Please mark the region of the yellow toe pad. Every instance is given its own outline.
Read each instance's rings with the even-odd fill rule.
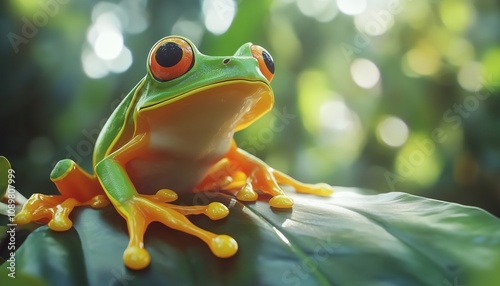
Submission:
[[[236,253],[238,249],[238,245],[236,241],[231,237],[227,235],[218,235],[212,239],[210,246],[211,251],[215,254],[214,255],[220,258],[227,258],[232,256]]]
[[[285,195],[277,195],[270,199],[269,203],[271,206],[271,207],[284,209],[292,207],[294,203],[292,199],[289,197]]]

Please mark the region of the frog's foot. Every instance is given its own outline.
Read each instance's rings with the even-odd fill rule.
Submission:
[[[17,224],[25,224],[36,221],[48,221],[48,227],[55,231],[66,231],[72,227],[72,222],[68,217],[75,206],[83,206],[87,205],[96,208],[104,207],[109,204],[109,201],[105,195],[99,195],[92,197],[89,201],[80,202],[73,198],[69,198],[59,195],[51,195],[33,194],[23,207],[21,211],[16,215],[15,220]]]
[[[236,195],[237,199],[248,200],[253,200],[258,197],[254,190],[259,190],[264,193],[271,195],[272,197],[269,201],[269,205],[274,208],[281,209],[291,209],[294,203],[293,199],[286,195],[284,191],[281,188],[273,175],[273,169],[269,167],[262,162],[259,162],[254,165],[252,172],[247,176],[245,185],[240,189]]]
[[[237,189],[236,197],[241,200],[246,201],[251,201],[256,199],[255,189],[272,196],[269,202],[271,207],[285,209],[293,207],[293,200],[284,193],[279,184],[285,184],[294,187],[298,192],[326,196],[330,195],[333,191],[331,187],[325,184],[316,184],[312,185],[302,183],[270,167],[264,162],[251,154],[237,147],[233,140],[231,146],[224,160],[217,169],[209,173],[208,177],[220,178],[219,173],[223,175],[229,174],[233,179],[231,183],[221,188],[226,191]],[[243,179],[239,179],[234,176],[240,172],[244,174]],[[232,188],[239,184],[241,188]]]
[[[254,189],[252,182],[252,177],[248,177],[244,183],[236,181],[232,184],[228,186],[228,191],[232,193],[239,201],[250,202],[255,202],[258,198],[258,193]],[[275,187],[267,188],[273,190],[269,192],[263,192],[273,195],[273,196],[269,201],[270,206],[274,208],[283,209],[287,209],[292,207],[294,202],[291,198],[284,194],[280,187],[276,185]],[[266,188],[261,187],[261,189],[266,189]]]
[[[232,257],[236,252],[238,247],[236,241],[228,235],[217,235],[197,227],[188,220],[185,215],[194,214],[204,214],[214,220],[223,218],[229,213],[228,209],[220,203],[212,203],[207,206],[180,206],[167,203],[175,200],[176,196],[172,191],[166,190],[161,190],[154,196],[136,195],[116,208],[127,222],[130,241],[123,257],[125,265],[130,268],[138,270],[147,267],[150,263],[150,255],[144,247],[143,237],[147,227],[152,222],[157,221],[171,228],[196,236],[205,242],[216,256],[222,258]]]
[[[287,209],[293,207],[293,200],[284,193],[272,175],[270,170],[266,168],[257,168],[248,176],[239,171],[234,173],[234,176],[229,184],[217,186],[218,188],[235,196],[240,201],[249,202],[253,202],[258,199],[258,195],[257,190],[270,195],[273,197],[269,201],[270,206],[281,209]]]
[[[251,180],[247,179],[247,181],[243,187],[237,191],[235,195],[237,199],[241,201],[252,202],[257,200],[258,196],[257,192],[254,190],[252,184],[251,185]]]

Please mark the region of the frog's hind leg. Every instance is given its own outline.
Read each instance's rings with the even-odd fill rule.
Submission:
[[[333,192],[333,188],[329,185],[324,183],[310,184],[306,184],[296,180],[289,176],[279,171],[272,169],[272,173],[274,177],[279,184],[289,185],[295,188],[296,192],[301,193],[312,194],[320,196],[330,196]]]
[[[51,174],[51,179],[56,185],[61,195],[51,195],[33,194],[20,211],[15,218],[16,223],[20,224],[24,224],[35,221],[48,221],[49,228],[56,231],[64,231],[72,227],[72,222],[68,217],[75,206],[80,206],[87,205],[96,208],[105,206],[110,203],[102,190],[96,177],[89,174],[79,167],[76,163],[69,159],[65,159],[58,162]]]
[[[325,184],[304,184],[270,167],[261,160],[247,152],[237,147],[236,143],[232,140],[232,145],[225,158],[233,165],[232,168],[227,168],[228,170],[237,170],[242,172],[246,177],[245,182],[236,194],[237,198],[241,200],[251,201],[256,199],[256,195],[255,190],[259,190],[272,196],[268,203],[274,208],[287,209],[293,207],[293,200],[281,189],[280,184],[286,184],[295,188],[297,192],[326,196],[330,195],[333,191],[329,185]],[[226,189],[232,185],[228,185],[221,189]],[[233,180],[236,182],[241,182],[244,180]],[[230,172],[235,173],[235,171]]]

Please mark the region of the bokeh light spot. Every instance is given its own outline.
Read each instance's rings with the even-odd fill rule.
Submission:
[[[118,18],[114,13],[110,12],[106,12],[95,17],[97,18],[89,28],[87,32],[87,40],[89,44],[94,45],[101,32],[108,30],[120,30],[121,28],[120,20]]]
[[[92,49],[86,47],[82,52],[82,63],[83,69],[86,75],[92,78],[100,78],[106,76],[111,72],[116,73],[120,73],[129,69],[133,61],[132,52],[124,45],[124,39],[123,30],[130,32],[137,32],[144,28],[144,25],[149,25],[146,18],[135,24],[141,27],[130,27],[132,19],[145,18],[144,6],[144,2],[140,1],[132,3],[124,2],[118,5],[113,3],[103,1],[94,5],[91,16],[92,22],[87,31],[87,41]]]
[[[297,5],[302,14],[306,16],[314,18],[321,22],[327,22],[333,20],[337,14],[338,10],[334,0],[297,0]]]
[[[458,0],[445,0],[441,2],[440,9],[440,13],[441,19],[444,25],[450,30],[456,32],[461,32],[465,30],[473,20],[473,16],[474,8],[467,3],[470,1]]]
[[[378,11],[367,11],[363,13],[359,14],[354,17],[355,26],[359,31],[367,34],[373,36],[379,36],[383,34],[389,30],[395,23],[393,14],[386,10],[380,10]]]
[[[229,28],[232,22],[235,15],[236,9],[236,3],[232,0],[204,0],[202,7],[204,19],[204,23],[208,31],[214,34],[219,35],[225,33]]]
[[[271,45],[271,48],[275,62],[281,62],[280,66],[284,69],[291,66],[300,61],[302,50],[301,42],[298,37],[295,30],[286,18],[276,16],[271,18],[271,22],[268,28],[268,39]],[[288,44],[283,45],[284,41]]]
[[[458,74],[457,79],[461,87],[468,91],[472,92],[476,92],[482,87],[481,78],[483,74],[484,70],[483,66],[477,62],[469,62],[469,63],[461,67]]]
[[[394,116],[387,116],[378,124],[376,130],[378,138],[384,143],[389,146],[394,147],[398,147],[403,145],[407,141],[409,134],[409,130],[405,122],[399,118]]]
[[[353,124],[352,120],[351,111],[342,101],[336,101],[330,100],[321,105],[319,112],[320,120],[321,125],[329,129],[334,129],[341,130],[349,127]]]
[[[366,10],[367,6],[367,1],[365,0],[337,0],[337,5],[339,10],[343,13],[347,15],[356,15],[362,13]]]
[[[197,22],[188,20],[182,17],[175,22],[175,23],[172,27],[171,35],[179,35],[184,36],[190,39],[195,45],[199,44],[203,35],[203,29],[201,25]]]
[[[102,59],[106,60],[110,60],[115,58],[119,55],[123,48],[123,37],[120,31],[113,29],[106,29],[101,31],[98,36],[93,46],[96,55]]]
[[[453,38],[449,43],[444,55],[449,62],[457,66],[461,66],[469,62],[474,59],[475,55],[475,50],[473,45],[468,41],[462,38]]]
[[[380,74],[379,70],[376,65],[372,62],[366,59],[356,59],[351,65],[350,69],[352,78],[357,85],[363,88],[368,89],[373,87],[379,82],[380,78]]]
[[[408,23],[408,25],[416,29],[421,29],[429,24],[429,17],[434,9],[434,8],[430,6],[429,2],[425,1],[414,1],[410,3],[405,1],[406,5],[411,5],[411,9],[408,10],[409,6],[403,6],[405,7],[398,16],[398,20]]]
[[[412,137],[398,152],[395,162],[395,169],[398,175],[413,182],[422,187],[428,187],[433,185],[439,177],[443,164],[436,151],[437,145],[431,138],[420,135],[412,135]],[[419,191],[418,187],[415,191]]]
[[[410,69],[414,72],[420,75],[431,75],[436,73],[440,69],[441,65],[440,59],[440,55],[436,49],[430,45],[425,43],[421,43],[414,48],[407,52],[405,59]]]
[[[316,70],[304,70],[299,76],[297,82],[298,98],[299,110],[301,113],[305,128],[312,134],[316,134],[320,129],[320,125],[317,114],[320,107],[326,101],[331,98],[332,91],[328,88],[328,78],[324,72]]]
[[[486,53],[481,61],[485,69],[485,73],[487,77],[484,84],[488,87],[494,87],[498,88],[500,80],[500,47],[496,46],[489,49]]]
[[[105,76],[109,73],[105,63],[92,51],[84,51],[82,54],[82,63],[83,69],[86,75],[91,78],[98,79],[96,78],[101,78]]]
[[[121,73],[127,70],[131,65],[133,61],[133,59],[131,51],[126,47],[124,47],[121,51],[119,55],[115,58],[105,62],[108,69],[110,71],[114,73]]]

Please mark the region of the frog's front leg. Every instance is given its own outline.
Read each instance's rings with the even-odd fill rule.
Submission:
[[[103,192],[96,177],[87,173],[74,162],[68,159],[64,159],[57,163],[50,175],[51,179],[56,185],[61,195],[53,195],[33,194],[27,202],[23,206],[22,210],[16,215],[15,220],[17,224],[24,224],[35,221],[48,221],[49,228],[56,231],[65,231],[72,227],[72,223],[68,216],[75,206],[82,206],[87,205],[96,208],[108,205],[109,201]]]
[[[144,246],[143,238],[147,227],[152,222],[157,221],[171,228],[185,232],[198,237],[205,242],[216,256],[224,258],[234,255],[237,250],[237,244],[234,239],[226,235],[217,235],[199,228],[190,222],[185,216],[191,214],[204,214],[214,220],[224,218],[229,212],[227,208],[220,203],[215,202],[205,206],[180,206],[167,203],[176,200],[177,196],[174,192],[166,189],[160,190],[154,195],[142,195],[137,192],[123,166],[139,152],[149,144],[149,135],[142,134],[134,137],[131,141],[96,165],[96,173],[104,190],[119,213],[127,222],[128,231],[130,240],[123,257],[125,265],[133,269],[142,269],[149,265],[150,257]]]
[[[279,208],[291,208],[293,205],[293,200],[284,193],[279,184],[291,185],[297,192],[317,195],[322,196],[330,196],[333,192],[332,187],[324,183],[312,184],[306,184],[298,181],[285,174],[270,167],[260,159],[239,148],[233,140],[231,147],[225,158],[215,165],[208,176],[203,182],[204,186],[217,185],[218,188],[229,191],[236,190],[236,196],[239,200],[246,201],[255,201],[258,196],[255,190],[259,190],[273,196],[269,202],[272,207]]]

